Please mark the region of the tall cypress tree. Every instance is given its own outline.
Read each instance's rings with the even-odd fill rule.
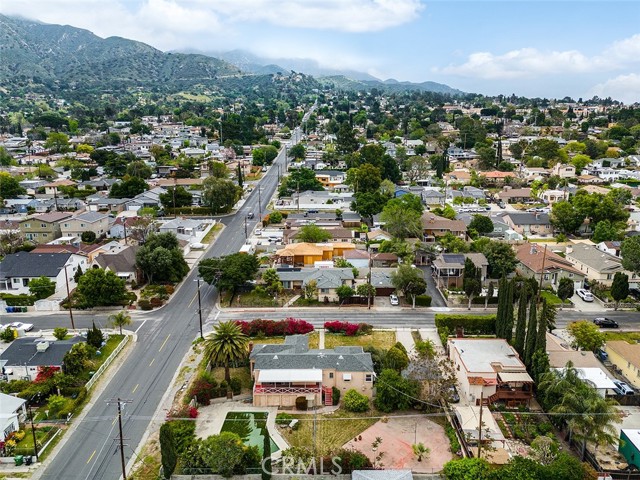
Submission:
[[[161,460],[163,471],[163,478],[170,478],[175,470],[177,463],[178,457],[175,438],[173,434],[173,431],[169,423],[165,423],[160,427],[159,437],[161,453]]]
[[[529,312],[529,319],[527,329],[527,335],[525,344],[524,363],[528,368],[531,364],[531,360],[536,346],[538,321],[537,320],[537,314],[536,295],[532,296]]]
[[[547,329],[550,324],[555,324],[555,319],[556,311],[555,307],[545,300],[543,300],[542,304],[542,308],[539,319],[538,324],[538,329],[537,334],[536,345],[535,349],[538,350],[542,349],[542,350],[546,351],[546,335]]]
[[[504,318],[506,291],[506,278],[502,277],[499,281],[498,294],[498,304],[497,308],[495,329],[496,331],[496,336],[499,338],[504,338]]]
[[[528,289],[523,286],[520,292],[519,302],[517,315],[516,328],[514,347],[521,357],[524,358],[524,350],[526,334],[526,329],[528,293]]]
[[[512,337],[513,333],[514,315],[514,294],[516,286],[515,280],[508,283],[508,290],[506,300],[505,313],[505,317],[503,321],[503,337],[508,341],[506,342],[511,342]]]

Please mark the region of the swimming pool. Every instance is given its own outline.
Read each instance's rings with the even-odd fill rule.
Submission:
[[[268,412],[229,412],[226,416],[221,431],[236,433],[247,446],[257,446],[262,456],[264,457],[265,436],[268,437],[270,448],[270,455],[280,450],[277,445],[269,435],[266,423],[267,423]]]

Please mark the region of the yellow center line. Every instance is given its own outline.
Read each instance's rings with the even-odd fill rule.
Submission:
[[[155,358],[150,362],[149,366],[150,366],[154,363],[155,359]]]
[[[197,297],[197,291],[194,295],[194,296],[189,304],[187,308],[187,310],[190,309],[191,305],[193,304]]]
[[[159,352],[163,349],[167,342],[170,336],[170,333],[166,338],[162,345],[161,346],[159,350]]]
[[[92,454],[90,456],[86,463],[89,464],[87,463],[91,463],[90,462],[96,453],[96,450],[94,450]]]
[[[117,417],[115,418],[114,419],[112,423],[112,426],[115,425],[116,421],[117,421]]]
[[[132,392],[133,393],[137,392],[136,391],[139,386],[139,384],[137,384],[134,388]]]

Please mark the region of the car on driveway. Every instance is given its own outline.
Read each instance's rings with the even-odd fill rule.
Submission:
[[[592,293],[584,289],[578,289],[576,293],[583,301],[588,302],[593,302],[594,300]]]
[[[618,323],[614,320],[607,317],[598,317],[593,320],[593,323],[602,328],[619,328],[619,327]]]
[[[635,391],[627,384],[618,380],[613,380],[613,382],[616,386],[617,387],[613,389],[617,394],[622,395],[634,395]]]
[[[448,390],[449,390],[448,399],[450,403],[459,403],[460,401],[460,397],[455,386],[450,386]]]
[[[34,325],[29,323],[15,322],[12,323],[8,325],[8,326],[17,330],[31,331],[34,327]]]
[[[390,302],[391,306],[395,306],[399,305],[399,299],[396,294],[391,294],[389,298]]]

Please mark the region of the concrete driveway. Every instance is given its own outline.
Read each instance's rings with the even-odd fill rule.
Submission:
[[[448,307],[445,300],[436,287],[434,280],[432,276],[431,266],[418,266],[423,272],[427,285],[427,295],[432,296],[432,300],[431,307]]]
[[[575,310],[580,312],[584,312],[588,314],[596,313],[601,314],[605,314],[608,309],[605,309],[596,299],[592,302],[586,302],[575,293],[570,300],[575,304]]]

